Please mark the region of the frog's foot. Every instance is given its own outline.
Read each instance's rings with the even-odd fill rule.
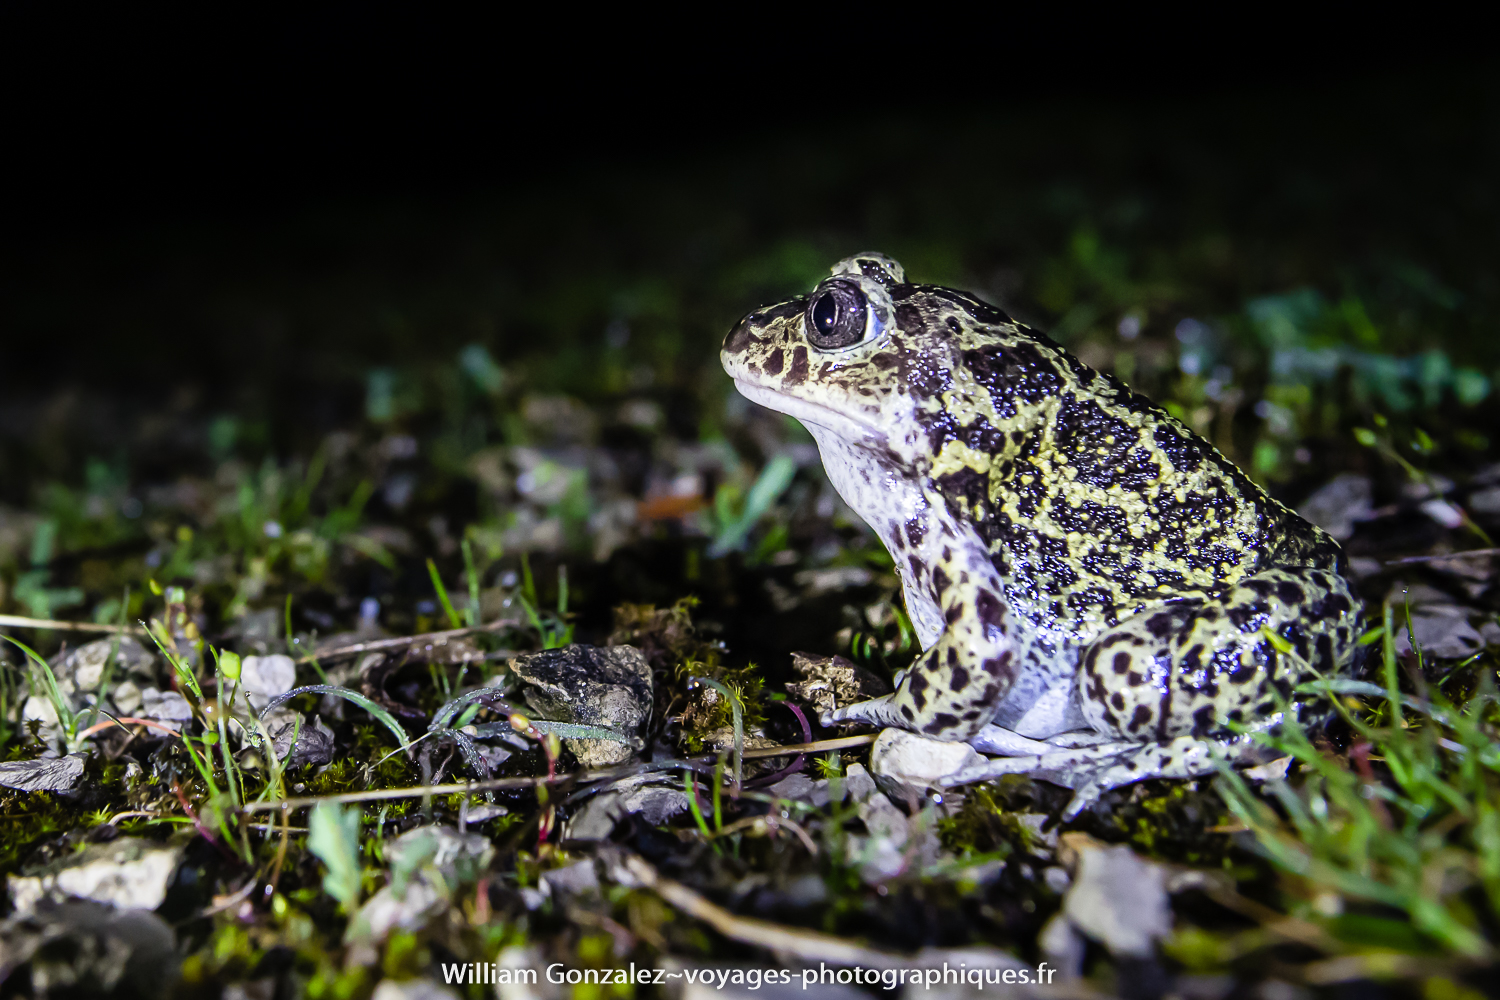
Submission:
[[[902,716],[891,695],[884,695],[876,698],[844,706],[829,712],[823,712],[820,717],[820,723],[825,727],[840,723],[863,722],[882,728],[911,729],[911,722]]]
[[[991,761],[964,770],[941,781],[947,787],[1019,773],[1072,788],[1076,792],[1061,816],[1067,821],[1098,800],[1103,791],[1151,778],[1188,778],[1214,772],[1217,758],[1236,766],[1265,762],[1270,753],[1245,736],[1226,741],[1205,740],[1184,735],[1165,743],[1146,744],[1118,742]]]

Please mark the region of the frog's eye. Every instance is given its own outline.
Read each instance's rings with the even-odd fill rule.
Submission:
[[[808,338],[815,347],[825,350],[835,350],[853,345],[864,339],[869,325],[869,304],[864,294],[854,282],[833,280],[825,283],[814,295],[807,308],[806,325]]]

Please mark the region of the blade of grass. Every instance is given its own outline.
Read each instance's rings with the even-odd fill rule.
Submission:
[[[4,639],[23,651],[32,662],[40,667],[44,690],[52,705],[67,738],[71,744],[77,731],[77,717],[62,694],[49,664],[27,645],[8,635],[0,635]]]
[[[395,735],[401,748],[409,750],[410,744],[406,732],[389,712],[376,703],[359,693],[347,688],[330,685],[308,685],[290,690],[272,698],[260,714],[260,719],[264,720],[271,711],[291,698],[304,694],[313,693],[333,695],[349,701],[366,711]]]
[[[465,622],[469,628],[476,627],[479,622],[480,598],[480,582],[473,558],[471,544],[467,536],[462,542],[461,546],[464,559],[466,578],[469,596],[469,604],[465,611]]]
[[[147,631],[162,654],[173,667],[177,676],[200,703],[203,697],[201,688],[193,671],[174,650],[169,649],[155,629],[148,628]]]
[[[726,699],[731,708],[734,745],[733,763],[734,767],[734,785],[735,793],[737,796],[742,786],[744,729],[743,720],[743,709],[739,697],[726,685],[707,677],[695,676],[692,681],[710,686]]]
[[[456,613],[433,559],[427,558],[426,563],[429,574],[435,590],[452,628],[457,629],[464,627],[464,623]]]
[[[716,854],[722,854],[721,849],[713,837],[698,801],[696,779],[696,775],[688,771],[683,774],[683,788],[686,795],[691,813],[700,831]]]

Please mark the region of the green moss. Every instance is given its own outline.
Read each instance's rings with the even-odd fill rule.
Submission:
[[[1021,852],[1032,853],[1037,846],[1035,834],[1017,818],[1016,813],[1031,804],[1032,786],[1030,779],[1017,775],[1008,775],[998,781],[965,787],[963,804],[958,814],[939,822],[938,833],[944,848],[958,855]]]

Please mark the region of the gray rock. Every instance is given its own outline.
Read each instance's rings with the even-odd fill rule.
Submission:
[[[140,679],[149,682],[155,679],[157,659],[142,643],[132,636],[125,635],[93,641],[65,653],[51,665],[61,692],[70,695],[76,692],[94,692],[99,688],[110,653],[118,640],[118,648],[114,664],[110,672],[111,684],[130,678]]]
[[[242,661],[240,684],[240,691],[247,698],[252,709],[256,712],[263,711],[272,698],[293,689],[296,679],[296,666],[291,657],[281,654],[262,656],[247,656]]]
[[[86,710],[98,702],[106,664],[117,640],[109,638],[94,641],[55,656],[49,665],[63,701],[75,713]],[[114,697],[104,696],[102,708],[115,714],[131,714],[139,704],[138,684],[154,683],[157,660],[140,642],[128,635],[118,639],[118,654],[110,671],[109,686]],[[48,746],[63,752],[76,748],[68,746],[48,687],[39,669],[28,666],[23,672],[27,697],[23,706],[22,721],[40,721],[40,739]]]
[[[765,790],[776,797],[807,803],[818,808],[826,807],[830,803],[829,782],[825,779],[814,780],[801,773],[790,775]]]
[[[1373,510],[1373,489],[1369,477],[1345,472],[1335,477],[1312,494],[1296,511],[1299,515],[1326,531],[1335,539],[1344,540],[1352,536],[1356,522],[1368,518]]]
[[[160,905],[182,855],[181,847],[171,847],[132,837],[120,837],[108,843],[90,845],[80,852],[47,866],[36,875],[7,877],[16,914],[32,914],[44,900],[59,901],[67,897],[75,897],[118,908],[152,910]]]
[[[1087,947],[1086,940],[1064,913],[1058,913],[1049,920],[1038,936],[1037,946],[1045,959],[1058,969],[1060,978],[1064,981],[1078,978],[1082,973]]]
[[[473,882],[493,858],[493,848],[487,838],[476,834],[462,833],[450,827],[433,825],[414,828],[387,844],[384,853],[392,873],[391,882],[377,892],[361,906],[347,928],[345,940],[362,960],[372,955],[369,949],[395,930],[418,931],[448,909],[459,886]]]
[[[384,850],[386,861],[393,867],[415,868],[420,865],[436,868],[449,882],[473,882],[494,857],[494,848],[488,838],[441,825],[428,825],[409,830],[387,844]]]
[[[379,983],[372,995],[370,1000],[460,1000],[460,994],[447,986],[428,979],[395,980],[387,979]]]
[[[388,885],[379,890],[361,906],[349,923],[345,936],[346,943],[368,945],[381,941],[395,929],[413,932],[423,929],[432,918],[445,911],[451,902],[448,886],[420,871],[400,886]]]
[[[1171,933],[1172,918],[1163,869],[1135,855],[1128,847],[1087,845],[1080,848],[1073,882],[1064,899],[1064,911],[1074,926],[1090,937],[1101,942],[1117,957],[1148,957],[1153,955],[1155,941]]]
[[[141,691],[141,705],[138,711],[139,717],[171,723],[181,723],[193,719],[192,708],[182,695],[175,691],[161,691],[154,687],[147,687]]]
[[[943,778],[969,768],[984,765],[987,760],[966,743],[937,741],[907,731],[891,728],[882,732],[871,749],[870,770],[875,773],[889,775],[911,784],[925,785],[936,784]]]
[[[480,824],[502,816],[508,815],[509,811],[507,807],[494,803],[471,802],[467,800],[460,805],[460,828],[468,824]]]
[[[23,791],[61,791],[73,788],[83,774],[85,761],[83,755],[70,755],[61,757],[8,762],[0,763],[0,785]]]
[[[272,746],[278,759],[283,761],[286,767],[299,767],[305,765],[321,766],[332,761],[335,751],[335,739],[333,731],[316,718],[309,722],[304,716],[280,725],[271,735]]]
[[[849,839],[854,856],[859,859],[861,876],[868,884],[875,884],[903,873],[910,861],[918,865],[932,859],[936,852],[936,842],[929,832],[922,831],[922,839],[910,860],[906,848],[914,830],[903,813],[879,790],[872,777],[860,763],[850,764],[844,778],[845,787],[868,831],[869,836],[851,835]]]
[[[607,838],[620,820],[630,815],[641,815],[644,821],[653,826],[661,824],[688,808],[687,796],[673,778],[655,774],[645,774],[624,779],[597,793],[567,822],[564,831],[565,840],[602,840]]]
[[[1485,636],[1470,623],[1472,611],[1454,603],[1452,598],[1440,590],[1424,584],[1408,585],[1397,581],[1386,598],[1394,604],[1396,630],[1395,643],[1398,654],[1410,652],[1413,636],[1425,654],[1442,658],[1462,658],[1473,654],[1486,645]],[[1410,633],[1407,627],[1408,606],[1410,617]]]
[[[642,651],[630,646],[599,647],[579,644],[515,658],[510,668],[524,685],[526,701],[546,719],[605,727],[634,738],[640,748],[639,734],[650,718],[652,707],[652,674]],[[631,758],[632,746],[614,740],[566,739],[568,747],[585,767],[609,766]]]
[[[1490,515],[1500,515],[1500,487],[1491,487],[1474,492],[1469,496],[1467,505],[1470,511],[1477,514]]]
[[[20,966],[29,963],[31,992],[37,996],[170,995],[180,973],[173,931],[159,916],[143,910],[120,910],[94,902],[43,903],[33,912],[15,914],[0,925],[0,982],[6,982]]]
[[[560,893],[575,895],[593,895],[599,893],[600,885],[593,859],[586,859],[561,868],[546,872],[541,875],[541,882],[548,892],[555,897]]]

